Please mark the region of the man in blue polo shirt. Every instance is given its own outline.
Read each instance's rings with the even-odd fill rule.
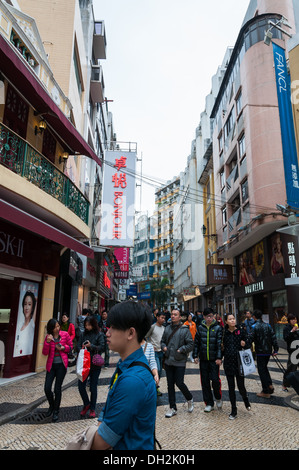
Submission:
[[[141,343],[152,324],[151,313],[142,306],[132,301],[128,301],[115,305],[108,314],[108,321],[109,329],[106,335],[107,342],[109,349],[119,353],[120,359],[110,384],[110,388],[103,413],[100,419],[101,423],[93,441],[92,450],[105,450],[111,448],[118,450],[154,450],[154,439],[156,412],[156,386],[151,372],[147,369],[148,363],[141,347]]]

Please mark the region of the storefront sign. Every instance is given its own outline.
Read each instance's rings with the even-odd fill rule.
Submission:
[[[207,275],[208,285],[221,284],[221,285],[232,284],[233,282],[233,278],[232,265],[217,265],[209,264],[207,267]]]
[[[135,200],[135,176],[136,156],[136,152],[129,152],[109,151],[105,153],[105,165],[103,177],[103,193],[101,209],[102,209],[101,222],[101,232],[100,236],[101,244],[105,246],[118,246],[129,247],[133,246],[134,232]]]
[[[263,291],[264,289],[264,282],[262,281],[257,283],[247,285],[244,287],[245,293],[246,294],[251,294]]]
[[[0,219],[0,264],[7,265],[11,268],[19,268],[52,275],[59,276],[60,250],[60,246],[46,240],[41,237],[37,236],[33,233],[22,229]]]
[[[8,233],[2,232],[0,230],[0,253],[4,252],[7,254],[21,258],[23,258],[24,244],[24,240],[15,237]]]

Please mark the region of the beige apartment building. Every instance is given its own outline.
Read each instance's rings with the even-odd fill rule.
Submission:
[[[214,155],[213,159],[216,201],[216,227],[218,239],[218,258],[230,263],[233,267],[235,285],[234,292],[236,307],[240,321],[245,310],[262,309],[265,319],[274,325],[280,339],[286,313],[296,313],[298,302],[298,287],[288,287],[285,282],[286,278],[296,274],[296,266],[299,259],[297,237],[276,231],[288,224],[287,216],[278,208],[287,202],[279,111],[274,66],[273,49],[264,43],[265,32],[269,29],[269,21],[278,22],[282,15],[287,18],[295,34],[298,5],[291,0],[271,1],[252,0],[249,4],[248,10],[238,37],[211,115],[214,123],[213,140]],[[287,50],[288,37],[276,28],[272,28],[273,41]]]
[[[58,2],[8,1],[0,0],[0,7],[0,351],[0,376],[7,378],[43,370],[45,366],[45,358],[41,353],[47,321],[52,317],[58,298],[62,303],[57,308],[74,308],[72,304],[66,304],[66,298],[71,297],[73,304],[78,302],[78,293],[82,280],[82,256],[87,262],[86,282],[93,286],[95,252],[85,241],[91,239],[94,203],[89,190],[85,185],[86,167],[90,175],[100,174],[103,138],[97,131],[96,111],[104,99],[103,79],[99,59],[105,58],[106,39],[103,24],[92,17],[92,2],[68,0]],[[29,291],[34,297],[34,307],[31,313],[30,330],[26,339],[22,339],[24,318],[23,305]],[[61,292],[68,289],[64,298]]]

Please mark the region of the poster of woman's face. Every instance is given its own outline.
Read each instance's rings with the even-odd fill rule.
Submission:
[[[38,284],[31,281],[26,281],[22,280],[20,287],[20,295],[18,313],[17,324],[15,338],[14,352],[13,356],[18,357],[32,354],[35,330],[36,313],[38,296]]]

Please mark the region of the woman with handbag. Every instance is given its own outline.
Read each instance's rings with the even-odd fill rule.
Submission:
[[[56,319],[50,319],[47,324],[47,334],[44,343],[42,353],[47,356],[46,371],[46,376],[44,388],[47,399],[49,403],[49,409],[47,413],[48,418],[52,415],[52,421],[55,422],[58,420],[59,411],[62,393],[62,384],[66,374],[68,365],[68,354],[72,349],[73,345],[70,337],[68,333],[64,331],[60,331],[60,325]],[[52,391],[52,385],[55,379],[54,394]]]
[[[84,321],[84,330],[81,334],[78,341],[77,347],[78,353],[82,348],[86,348],[89,352],[91,356],[91,365],[89,375],[83,382],[79,380],[78,385],[79,392],[83,402],[83,408],[80,414],[83,418],[89,410],[89,417],[92,418],[96,417],[95,410],[97,399],[97,392],[98,380],[104,361],[101,355],[105,350],[105,338],[104,333],[100,331],[96,318],[91,316],[87,316]],[[86,389],[88,378],[90,381],[90,400],[89,398]]]
[[[237,412],[235,388],[235,379],[239,391],[243,399],[245,406],[248,411],[251,409],[246,390],[244,377],[240,375],[239,360],[239,351],[246,346],[250,347],[245,330],[236,326],[236,320],[233,314],[227,314],[225,317],[225,327],[223,335],[222,348],[222,353],[224,358],[223,365],[228,384],[229,392],[229,396],[231,404],[231,413],[228,418],[232,420],[237,418]]]

